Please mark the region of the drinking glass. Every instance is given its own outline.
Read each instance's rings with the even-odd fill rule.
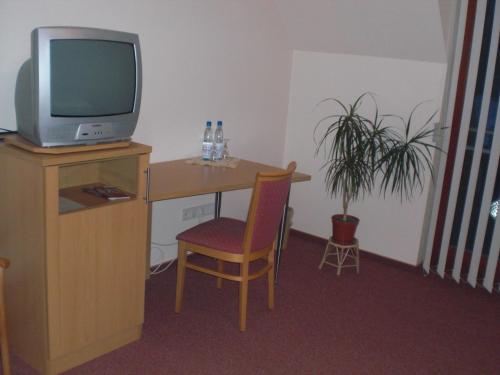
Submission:
[[[228,140],[227,138],[223,140],[224,143],[222,155],[222,159],[228,159],[229,157],[229,151],[228,146],[229,138]]]

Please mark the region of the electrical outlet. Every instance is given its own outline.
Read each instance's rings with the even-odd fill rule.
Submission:
[[[182,210],[182,220],[185,221],[194,219],[196,216],[197,207],[190,207]]]
[[[214,205],[212,204],[206,204],[202,206],[202,216],[213,216],[214,214]]]
[[[201,205],[185,208],[182,211],[182,221],[186,221],[206,216],[213,216],[214,214],[214,208],[213,204],[204,204],[202,205]]]
[[[182,210],[182,220],[185,221],[190,220],[194,217],[192,217],[193,213],[191,208],[186,208]]]

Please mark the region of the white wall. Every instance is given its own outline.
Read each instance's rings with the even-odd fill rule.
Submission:
[[[380,109],[384,112],[407,116],[414,105],[425,100],[432,100],[417,113],[415,125],[422,124],[433,111],[440,107],[446,64],[362,56],[294,51],[285,152],[285,160],[298,160],[300,170],[312,175],[312,182],[294,185],[290,203],[295,209],[294,228],[325,238],[331,235],[330,215],[341,211],[341,199],[329,199],[323,183],[324,173],[319,171],[322,164],[322,158],[314,158],[315,145],[313,141],[313,130],[319,119],[337,109],[327,104],[317,107],[317,103],[328,97],[335,97],[346,103],[350,103],[362,93],[368,91],[376,93]],[[361,219],[357,234],[362,249],[410,264],[416,264],[427,193],[428,184],[423,194],[415,197],[411,203],[400,203],[399,198],[390,196],[385,199],[373,196],[352,205],[351,213]]]
[[[460,6],[460,2],[455,0],[439,0],[438,2],[440,11],[441,21],[442,30],[444,43],[448,52],[454,43],[454,39],[456,36],[454,32],[454,28],[456,20],[457,15],[457,11]],[[447,60],[449,60],[449,56]]]
[[[440,13],[440,9],[445,10],[445,17],[454,0],[288,0],[274,0],[287,28],[291,47],[296,50],[384,57],[434,62],[446,62],[446,57],[443,42]]]
[[[30,31],[37,26],[62,25],[97,27],[138,33],[140,37],[143,63],[143,90],[141,114],[133,139],[153,146],[152,162],[199,155],[204,124],[207,119],[224,120],[226,137],[230,138],[230,152],[240,157],[281,166],[283,157],[291,57],[281,25],[277,23],[274,3],[266,0],[185,0],[181,1],[143,0],[94,0],[86,1],[64,0],[0,0],[0,43],[2,50],[0,61],[0,112],[2,116],[1,127],[15,130],[14,91],[18,69],[30,53]],[[180,221],[181,208],[213,200],[210,196],[154,204],[153,241],[166,243],[173,242],[176,232],[194,223]],[[244,217],[248,203],[248,191],[223,195],[223,213]],[[170,253],[175,253],[175,247],[169,247]],[[159,255],[153,253],[153,262]]]

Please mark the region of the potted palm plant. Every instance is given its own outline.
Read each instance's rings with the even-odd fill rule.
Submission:
[[[437,130],[429,126],[437,112],[433,113],[425,123],[416,131],[412,132],[412,118],[419,105],[415,106],[406,120],[397,115],[380,115],[374,96],[370,93],[364,93],[355,100],[353,104],[346,105],[336,98],[328,98],[319,103],[331,101],[339,107],[340,113],[326,116],[317,123],[313,133],[316,145],[315,157],[322,152],[325,162],[321,168],[326,170],[324,182],[327,190],[331,197],[338,196],[342,198],[343,214],[332,215],[332,237],[335,242],[343,244],[352,244],[359,219],[348,214],[350,203],[372,193],[377,186],[380,193],[398,194],[401,198],[409,200],[417,189],[423,190],[425,173],[429,169],[432,177],[432,151],[440,149],[426,140]],[[369,118],[359,113],[364,99],[370,99],[374,105],[373,117]],[[384,125],[388,120],[400,122],[401,126]]]

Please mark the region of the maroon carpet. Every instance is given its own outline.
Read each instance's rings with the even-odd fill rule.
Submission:
[[[324,249],[320,244],[292,236],[283,258],[280,281],[276,289],[276,306],[273,312],[267,311],[265,279],[257,280],[250,284],[247,332],[241,334],[238,329],[237,306],[237,283],[225,282],[222,290],[216,290],[214,278],[188,270],[183,310],[178,316],[174,312],[175,284],[175,266],[147,282],[145,324],[141,340],[67,372],[69,374],[385,374],[500,374],[500,299],[497,293],[493,295],[432,276],[424,277],[421,272],[371,257],[362,257],[360,274],[356,275],[354,269],[348,269],[338,278],[333,267],[325,266],[321,271],[317,269]],[[36,374],[28,366],[13,356],[13,374]]]

